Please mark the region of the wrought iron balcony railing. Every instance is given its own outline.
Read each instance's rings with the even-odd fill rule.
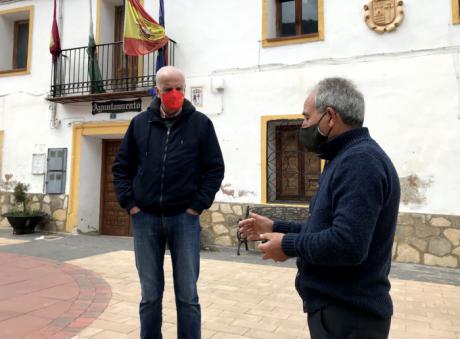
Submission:
[[[146,91],[155,84],[156,66],[158,52],[136,57],[128,56],[123,53],[123,42],[111,43],[96,45],[95,49],[97,64],[91,62],[90,54],[87,46],[62,50],[62,55],[52,67],[51,84],[51,90],[48,100],[66,102],[66,97],[75,99],[67,101],[79,101],[78,97],[85,97],[100,93],[104,93],[108,95],[119,93],[121,98],[125,93],[127,97],[130,92],[138,92],[142,90]],[[167,46],[167,53],[168,65],[174,65],[174,54],[175,42],[171,39]]]

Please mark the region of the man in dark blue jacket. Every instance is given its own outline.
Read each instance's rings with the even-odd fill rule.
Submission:
[[[251,240],[269,240],[258,247],[264,252],[264,258],[282,262],[290,257],[297,257],[298,273],[296,279],[296,288],[303,301],[304,311],[308,313],[308,323],[312,339],[334,338],[379,339],[388,337],[393,308],[389,292],[390,286],[388,275],[390,271],[392,248],[398,213],[400,194],[399,178],[391,161],[382,149],[370,136],[367,128],[362,128],[364,117],[364,97],[350,81],[340,78],[330,78],[322,80],[304,102],[304,121],[299,133],[300,140],[308,150],[318,154],[327,162],[320,178],[318,190],[310,203],[308,220],[304,223],[276,221],[254,214],[240,223],[241,234]]]
[[[148,110],[133,118],[129,126],[113,165],[114,184],[120,205],[128,211],[132,217],[136,266],[140,277],[142,296],[140,304],[141,338],[162,338],[161,330],[162,320],[162,299],[164,287],[164,274],[163,265],[166,242],[170,250],[173,269],[174,287],[178,321],[177,326],[178,337],[198,339],[201,335],[201,313],[197,291],[197,282],[199,274],[200,248],[200,231],[199,216],[203,210],[210,207],[223,179],[224,173],[224,162],[212,122],[203,114],[197,111],[188,100],[184,99],[185,81],[184,75],[176,68],[169,66],[161,68],[157,74],[157,95]]]

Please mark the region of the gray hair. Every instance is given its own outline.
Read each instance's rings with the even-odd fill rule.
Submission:
[[[324,112],[327,107],[332,107],[339,113],[344,123],[352,127],[360,127],[363,125],[365,104],[363,95],[350,80],[343,78],[327,78],[320,81],[316,87],[316,109],[320,112]]]

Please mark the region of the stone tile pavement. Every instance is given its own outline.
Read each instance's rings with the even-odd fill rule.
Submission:
[[[49,338],[57,339],[73,337],[99,317],[106,308],[111,298],[111,288],[103,279],[91,271],[83,269],[77,266],[41,258],[8,253],[0,253],[0,338],[24,338],[28,339]]]
[[[0,246],[6,246],[20,244],[27,243],[31,240],[12,239],[4,238],[0,238]]]
[[[248,264],[202,258],[199,291],[203,314],[202,318],[203,338],[309,338],[306,323],[306,317],[302,314],[300,301],[293,285],[296,269],[287,267]],[[391,328],[391,339],[432,339],[445,338],[460,339],[460,286],[456,286],[398,279],[392,278],[392,296],[396,307]],[[129,251],[118,251],[71,261],[70,263],[98,273],[112,286],[112,299],[108,307],[100,318],[79,334],[76,338],[138,338],[139,334],[137,312],[139,297],[138,279],[134,266],[133,253]],[[166,287],[164,302],[164,338],[176,338],[176,316],[172,285],[172,274],[169,256],[165,259]]]
[[[245,253],[239,258],[228,252],[202,252],[199,286],[200,300],[202,307],[202,338],[309,338],[305,317],[302,313],[300,300],[294,288],[295,269],[292,261],[282,264],[270,264],[263,262],[256,256]],[[99,236],[75,236],[63,235],[61,239],[51,241],[37,240],[37,235],[26,237],[11,236],[0,230],[0,253],[18,253],[57,260],[93,273],[107,282],[111,289],[111,298],[106,309],[87,327],[73,338],[139,338],[138,306],[140,291],[130,239]],[[397,264],[394,271],[398,274],[392,276],[392,292],[395,308],[391,329],[391,339],[433,339],[444,338],[460,339],[460,271]],[[165,269],[164,324],[163,329],[165,338],[176,338],[176,317],[172,284],[172,273],[169,255],[165,256]],[[0,339],[16,339],[22,336],[4,337],[0,331]],[[4,269],[0,261],[0,273]]]

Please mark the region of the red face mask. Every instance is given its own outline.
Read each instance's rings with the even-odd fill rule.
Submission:
[[[177,111],[182,107],[184,99],[184,95],[182,92],[175,90],[177,89],[173,89],[170,91],[162,94],[161,97],[162,103],[166,109],[173,111]]]

